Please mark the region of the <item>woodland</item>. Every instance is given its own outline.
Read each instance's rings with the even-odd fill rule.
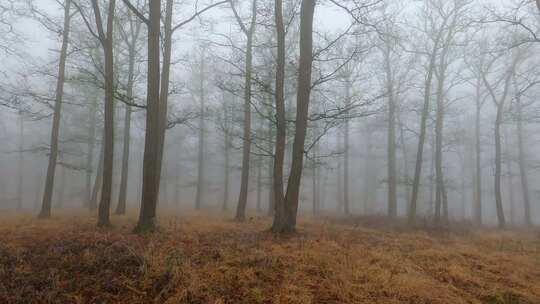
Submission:
[[[448,303],[527,304],[540,303],[540,147],[540,0],[0,0],[0,303]]]

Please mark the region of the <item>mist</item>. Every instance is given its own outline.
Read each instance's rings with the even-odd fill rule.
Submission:
[[[95,231],[123,236],[165,234],[167,237],[184,237],[225,230],[239,246],[247,245],[235,233],[255,233],[257,240],[271,243],[286,236],[289,243],[321,234],[326,241],[350,237],[350,228],[362,235],[387,234],[401,243],[400,232],[416,237],[425,232],[435,242],[450,246],[442,251],[448,252],[455,248],[445,243],[444,237],[470,246],[518,238],[523,246],[539,244],[535,234],[540,223],[540,1],[509,0],[508,1],[451,0],[385,1],[385,0],[2,0],[0,4],[0,230],[14,235],[27,223],[32,228],[28,236],[62,231],[65,226],[83,234]],[[170,303],[239,303],[234,297],[200,291],[200,302],[190,302],[184,297]],[[467,299],[484,302],[499,295],[466,296],[438,301],[435,292],[419,297],[430,303],[458,303]],[[540,299],[540,291],[524,288],[507,291],[529,304]],[[0,299],[9,303],[40,298],[0,289]],[[246,296],[248,303],[290,303]],[[378,298],[380,303],[406,303],[398,297]],[[123,302],[106,296],[81,300]],[[337,300],[336,303],[365,303],[359,298]],[[314,296],[308,303],[330,303]],[[224,250],[229,245],[216,242],[213,248]],[[505,288],[510,285],[489,285],[490,289]],[[166,298],[151,298],[165,304]],[[507,261],[510,268],[519,262]]]

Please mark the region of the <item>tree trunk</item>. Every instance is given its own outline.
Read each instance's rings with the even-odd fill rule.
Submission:
[[[222,210],[224,211],[228,210],[229,194],[229,180],[230,158],[230,140],[229,129],[227,128],[225,132],[224,139],[224,150],[225,148],[224,156],[225,160],[224,161],[224,190],[223,197]],[[228,116],[225,118],[228,120]],[[228,121],[227,124],[228,126]]]
[[[205,116],[204,118],[205,110],[205,100],[204,79],[205,75],[204,64],[205,63],[204,54],[201,57],[199,84],[200,100],[199,128],[198,141],[198,167],[197,171],[198,173],[196,193],[195,206],[196,209],[201,209],[202,205],[202,200],[203,188],[205,183],[204,170],[204,165],[205,157],[204,159],[205,149]]]
[[[176,160],[175,169],[175,184],[174,191],[175,199],[174,197],[175,202],[176,214],[179,214],[180,208],[180,186],[181,188],[180,181],[180,175],[181,171],[180,164],[180,160],[178,159]]]
[[[66,175],[66,169],[64,165],[62,165],[60,169],[60,184],[58,190],[57,203],[57,207],[62,208],[64,207],[65,201],[65,195]],[[62,156],[60,156],[60,161],[63,162]]]
[[[423,151],[426,135],[426,127],[430,109],[431,89],[431,85],[433,77],[435,64],[436,54],[432,53],[431,56],[430,64],[428,68],[428,72],[425,83],[424,102],[421,117],[420,134],[419,136],[415,169],[413,184],[413,189],[409,208],[408,220],[410,225],[414,225],[416,220],[417,206],[417,202],[419,191],[420,182],[423,158]],[[436,52],[436,48],[434,48],[432,52]]]
[[[520,175],[522,190],[524,209],[524,217],[526,225],[532,225],[531,210],[528,181],[526,155],[524,143],[523,128],[523,111],[520,97],[519,96],[516,98],[518,111],[517,124],[518,153],[519,161],[519,165]]]
[[[70,12],[71,0],[66,0],[64,4],[64,19],[62,45],[61,47],[57,83],[53,117],[53,123],[51,132],[50,151],[46,177],[44,195],[43,194],[42,207],[38,218],[50,218],[51,214],[51,208],[55,174],[58,151],[58,138],[60,125],[61,111],[63,96],[65,76],[65,68],[67,57],[67,51],[69,40],[70,24],[71,16]]]
[[[481,155],[481,146],[480,129],[481,125],[480,122],[481,106],[480,87],[480,83],[477,83],[476,94],[476,101],[475,124],[475,168],[476,166],[475,175],[475,209],[474,215],[476,223],[482,225],[482,178]]]
[[[258,213],[262,212],[262,158],[263,157],[259,156],[257,162],[257,189],[256,206],[256,210]]]
[[[273,171],[274,161],[273,163],[274,158],[269,158],[267,171],[268,175],[267,177],[269,182],[268,189],[268,193],[267,216],[273,216],[275,209],[274,188],[273,177],[274,173]],[[274,121],[268,120],[268,150],[273,151],[274,150],[275,140],[273,131]],[[273,110],[270,113],[270,115],[274,115]],[[271,102],[271,100],[268,101]]]
[[[275,227],[274,231],[286,233],[295,231],[303,164],[305,139],[307,131],[311,85],[311,79],[313,55],[313,23],[316,0],[303,0],[301,6],[300,31],[300,55],[298,73],[297,102],[297,106],[295,128],[295,133],[293,145],[291,171],[289,176],[285,198],[286,220],[278,221],[283,224],[279,227]]]
[[[161,86],[158,95],[159,104],[157,110],[159,114],[156,124],[157,124],[158,140],[156,163],[155,167],[156,169],[156,200],[155,207],[157,207],[159,198],[161,175],[163,164],[165,141],[167,125],[168,99],[170,79],[170,70],[172,47],[172,17],[174,0],[167,0],[166,4],[163,46],[163,63],[161,75],[161,82],[157,81],[157,87]],[[159,74],[159,65],[158,67],[158,76]]]
[[[24,181],[23,177],[24,171],[24,162],[25,164],[24,157],[24,122],[23,115],[22,111],[19,111],[18,123],[19,125],[19,141],[18,139],[19,145],[18,150],[19,154],[18,161],[18,172],[17,195],[17,210],[21,210],[23,203],[23,185]]]
[[[115,101],[114,95],[115,87],[113,44],[113,26],[115,6],[115,0],[110,0],[107,17],[107,38],[102,43],[104,51],[105,65],[105,98],[104,144],[103,179],[101,198],[98,209],[98,227],[103,227],[110,226],[110,206],[112,194],[113,171],[114,155],[114,123]]]
[[[277,57],[276,68],[275,91],[276,119],[276,136],[273,166],[273,170],[272,186],[274,202],[274,208],[269,208],[269,214],[274,215],[272,230],[278,232],[285,226],[286,213],[284,191],[284,179],[283,170],[285,154],[286,140],[286,125],[285,102],[284,91],[285,69],[285,29],[283,19],[283,13],[282,0],[275,0],[275,21],[277,37]]]
[[[131,119],[132,109],[130,105],[125,105],[123,144],[123,151],[122,162],[121,177],[119,193],[119,199],[116,211],[116,215],[124,215],[126,212],[127,188],[129,172],[130,143],[131,135]],[[132,41],[129,47],[129,58],[127,92],[126,91],[128,100],[132,100],[133,96],[134,75],[135,55],[135,49],[136,41]]]
[[[504,228],[506,224],[505,219],[503,207],[502,197],[501,190],[501,182],[502,160],[501,141],[501,137],[500,130],[502,122],[502,115],[504,103],[504,100],[501,100],[497,107],[497,114],[495,122],[495,177],[494,182],[495,196],[498,224],[500,228]]]
[[[160,139],[160,130],[159,126],[160,112],[160,49],[160,36],[161,0],[153,0],[149,4],[148,45],[148,69],[147,92],[147,109],[146,124],[145,143],[143,163],[143,181],[141,199],[141,206],[138,223],[134,232],[139,232],[154,231],[156,224],[156,209],[157,205],[159,170],[157,170]]]
[[[253,41],[256,24],[257,8],[257,0],[253,0],[251,22],[249,29],[245,34],[247,35],[245,72],[244,93],[244,121],[243,138],[241,184],[237,208],[235,220],[244,222],[246,209],[249,183],[249,172],[251,148],[251,100],[252,90],[251,85],[253,57]]]
[[[410,225],[414,225],[416,220],[417,206],[417,201],[419,192],[423,157],[423,151],[426,134],[426,125],[430,110],[431,88],[436,62],[437,52],[447,20],[446,18],[439,30],[430,55],[430,60],[428,68],[428,71],[424,86],[424,102],[421,117],[421,122],[419,139],[418,143],[417,154],[413,184],[413,189],[411,199],[409,206],[408,220]]]
[[[435,222],[437,226],[441,224],[440,212],[442,201],[444,196],[443,192],[444,184],[442,164],[442,155],[444,115],[444,98],[443,94],[444,86],[444,76],[445,70],[441,67],[437,88],[437,106],[436,117],[435,140],[435,165],[436,181],[435,185],[436,189],[436,199],[435,203],[437,212],[436,211]]]
[[[403,162],[403,171],[404,169],[403,176],[404,181],[403,183],[405,191],[405,196],[407,204],[407,206],[406,210],[410,210],[408,205],[410,202],[411,192],[410,194],[409,175],[408,156],[406,143],[405,136],[404,124],[400,121],[399,123],[400,127],[400,143],[402,152]]]
[[[387,170],[388,188],[388,216],[394,219],[397,215],[397,197],[396,174],[397,176],[396,167],[396,106],[394,98],[393,79],[392,69],[390,61],[390,50],[386,49],[384,53],[385,57],[386,76],[388,100],[388,139],[387,147],[388,165]]]
[[[513,167],[512,162],[511,147],[512,143],[510,142],[510,138],[508,129],[504,136],[505,140],[505,144],[504,142],[505,149],[504,153],[506,157],[504,161],[506,166],[506,179],[508,192],[509,212],[509,221],[512,226],[515,221],[515,211],[513,181]]]
[[[97,199],[99,192],[101,188],[103,175],[103,165],[104,153],[103,146],[100,150],[100,154],[98,162],[98,167],[96,173],[95,179],[90,201],[89,202],[89,209],[92,211],[97,209]]]
[[[94,152],[95,142],[97,107],[97,98],[92,96],[92,102],[89,109],[89,115],[88,136],[86,166],[86,202],[85,200],[86,207],[90,208],[91,204],[90,203],[92,199],[92,179]]]
[[[342,157],[343,156],[339,155],[337,157],[336,179],[337,197],[337,211],[341,213],[344,209],[344,199],[343,195],[344,193],[343,188],[343,184],[342,182],[344,175],[342,172],[343,168]],[[343,149],[343,147],[341,130],[338,129],[337,140],[337,149],[340,154]]]
[[[350,122],[348,119],[345,121],[344,132],[344,153],[343,162],[344,166],[343,171],[343,196],[344,212],[346,216],[350,215],[349,186],[349,169],[350,147],[349,137],[350,135]],[[349,78],[346,81],[346,108],[350,107],[351,103],[351,94],[350,92],[352,84]]]

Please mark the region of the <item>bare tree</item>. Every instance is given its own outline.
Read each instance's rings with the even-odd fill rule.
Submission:
[[[295,133],[293,145],[291,170],[288,181],[284,207],[285,213],[276,212],[274,219],[274,223],[272,228],[274,232],[284,233],[291,232],[295,230],[298,205],[305,147],[304,146],[306,138],[309,106],[311,90],[312,85],[311,80],[313,57],[313,22],[316,3],[316,0],[303,0],[301,4],[300,37],[300,55],[298,71],[297,106],[295,126]]]
[[[245,221],[245,212],[247,204],[248,187],[249,179],[249,172],[251,148],[251,107],[252,89],[251,85],[252,81],[253,49],[253,41],[256,27],[257,17],[257,0],[253,0],[251,8],[251,21],[249,26],[244,23],[238,13],[233,2],[230,2],[232,10],[239,25],[247,40],[246,45],[244,93],[244,122],[243,137],[241,185],[236,213],[236,221]]]
[[[501,190],[502,156],[501,133],[501,126],[503,122],[503,113],[506,101],[509,94],[511,82],[516,66],[521,58],[518,49],[513,55],[511,62],[507,63],[503,73],[497,78],[495,82],[489,82],[488,75],[497,61],[502,56],[495,56],[487,63],[482,72],[482,80],[488,91],[493,103],[496,107],[497,111],[494,123],[495,153],[495,170],[494,187],[498,224],[500,228],[504,228],[506,223],[503,206]],[[502,90],[498,98],[496,91],[498,87],[502,87]]]
[[[118,202],[115,213],[120,215],[125,214],[126,210],[127,190],[129,171],[130,143],[131,135],[131,126],[132,106],[126,103],[124,117],[123,140],[122,165],[121,172],[121,177]],[[126,92],[126,97],[130,102],[133,98],[133,94],[135,78],[135,63],[137,51],[137,45],[141,29],[141,22],[137,20],[132,16],[131,11],[127,11],[127,20],[129,24],[129,31],[127,32],[123,30],[121,31],[124,42],[128,49],[128,66]]]
[[[67,58],[67,52],[68,48],[71,19],[71,14],[70,10],[71,4],[71,0],[66,0],[64,3],[64,21],[62,37],[62,44],[60,52],[59,66],[58,71],[53,117],[53,121],[51,133],[50,148],[49,160],[48,164],[44,191],[41,210],[38,218],[50,218],[51,214],[52,197],[58,152],[58,139],[61,117],[61,111],[63,99],[65,78],[65,69]]]

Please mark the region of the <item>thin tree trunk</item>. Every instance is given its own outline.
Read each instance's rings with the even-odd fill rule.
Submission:
[[[404,170],[403,174],[405,194],[407,205],[407,209],[405,210],[409,210],[410,197],[411,197],[409,181],[409,173],[408,156],[406,143],[405,136],[405,132],[403,123],[401,121],[399,122],[400,126],[400,143],[402,152],[403,162],[403,170]]]
[[[131,136],[131,121],[132,109],[130,105],[125,105],[123,144],[122,165],[118,205],[115,213],[118,215],[122,215],[126,213],[127,190],[129,173],[130,146]],[[135,29],[131,27],[132,41],[126,41],[129,47],[128,78],[126,92],[128,100],[132,101],[133,95],[135,59],[136,55],[136,49],[135,49],[140,28],[140,23],[138,23]]]
[[[500,130],[502,122],[502,115],[504,103],[503,99],[497,106],[497,114],[495,122],[495,177],[494,181],[495,197],[497,214],[498,222],[500,228],[504,228],[506,224],[503,207],[502,197],[501,190],[501,182],[502,160],[501,141],[501,137]]]
[[[224,157],[225,159],[224,164],[225,162],[224,169],[224,190],[223,197],[222,210],[224,211],[228,210],[229,194],[229,180],[230,158],[230,137],[228,127],[225,132],[224,138],[225,152],[224,151],[225,156]],[[227,115],[227,120],[229,119]]]
[[[60,171],[60,184],[58,190],[57,206],[60,208],[64,207],[65,201],[65,195],[66,175],[66,169],[64,165],[62,165]],[[61,156],[59,161],[63,162],[63,160]]]
[[[204,116],[205,112],[205,98],[204,77],[205,73],[204,62],[204,54],[201,58],[199,84],[200,100],[199,128],[198,141],[198,166],[197,170],[198,174],[197,183],[195,205],[195,209],[201,209],[202,205],[202,199],[203,189],[205,181],[204,172],[205,158],[204,160],[205,148],[205,120]]]
[[[71,0],[66,0],[64,4],[64,19],[62,45],[60,53],[59,67],[53,116],[53,123],[51,132],[50,151],[46,177],[45,188],[42,203],[42,207],[38,218],[50,218],[51,214],[51,208],[55,174],[58,151],[58,138],[60,125],[61,111],[64,90],[65,72],[65,68],[67,57],[67,51],[69,40],[70,24],[71,16],[70,12]]]
[[[509,220],[511,225],[514,224],[515,218],[515,213],[513,185],[513,171],[511,151],[511,145],[509,136],[509,132],[505,132],[505,156],[506,154],[505,160],[507,175],[506,182],[507,180],[508,195],[509,207],[510,205],[509,212]]]
[[[244,222],[246,209],[249,183],[249,172],[251,148],[251,106],[252,90],[251,85],[253,57],[253,41],[256,24],[257,10],[257,0],[253,0],[252,5],[252,11],[251,22],[249,30],[244,29],[246,35],[247,35],[245,72],[244,93],[244,121],[243,138],[242,161],[241,184],[235,220]]]
[[[430,110],[431,88],[436,62],[437,52],[439,45],[447,19],[445,19],[437,35],[430,56],[430,63],[429,61],[428,71],[424,86],[424,102],[421,117],[420,135],[419,136],[415,169],[413,184],[413,189],[411,198],[411,202],[409,205],[408,220],[410,225],[414,225],[416,220],[417,206],[417,201],[419,192],[423,157],[423,151],[426,135],[426,126]]]
[[[317,169],[314,164],[312,175],[312,215],[315,216],[318,214],[318,209],[317,204],[318,206],[317,199]]]
[[[397,215],[397,197],[396,174],[397,176],[396,167],[396,106],[394,98],[393,79],[393,75],[390,60],[390,50],[386,49],[384,53],[385,57],[386,76],[388,100],[388,141],[387,145],[388,165],[387,169],[388,189],[388,216],[394,219]]]
[[[482,225],[482,178],[481,155],[481,146],[480,129],[481,125],[480,122],[481,106],[480,87],[481,83],[477,83],[476,88],[476,101],[475,124],[475,168],[476,166],[475,175],[475,210],[474,215],[476,223]]]
[[[180,200],[180,186],[181,188],[180,181],[180,175],[181,171],[180,164],[180,160],[178,159],[176,160],[175,169],[175,182],[174,193],[175,199],[176,214],[179,214]]]
[[[92,199],[92,179],[94,152],[95,142],[97,107],[97,98],[93,96],[92,101],[89,110],[89,118],[87,151],[86,166],[86,199],[85,204],[89,209],[91,205],[90,203]]]
[[[259,156],[257,162],[257,189],[256,206],[256,210],[258,213],[262,212],[262,158],[263,157]]]
[[[268,160],[268,167],[267,169],[269,185],[268,186],[268,193],[267,216],[273,216],[275,209],[275,202],[274,195],[273,178],[274,174],[273,170],[274,162],[273,164],[274,156]],[[273,130],[274,122],[269,119],[267,128],[268,132],[268,151],[274,151],[275,140]],[[271,111],[270,115],[274,115],[273,111]],[[268,101],[271,102],[271,100]]]
[[[344,196],[343,185],[342,181],[344,176],[342,172],[343,168],[342,156],[338,154],[337,159],[336,177],[337,199],[337,211],[341,213],[344,209]],[[342,139],[342,135],[340,131],[338,131],[337,140],[337,149],[340,153],[342,151],[343,147]]]
[[[19,149],[18,166],[18,172],[17,195],[17,210],[21,210],[23,203],[23,185],[24,181],[23,177],[24,171],[24,162],[25,164],[24,155],[24,122],[23,115],[22,111],[19,111],[18,123],[19,125],[19,144],[18,151]]]
[[[516,98],[517,102],[518,113],[517,122],[517,129],[518,149],[519,165],[520,175],[522,190],[524,209],[524,217],[526,225],[532,225],[531,210],[530,200],[529,195],[529,191],[527,169],[527,164],[525,152],[523,130],[523,111],[520,97],[519,96]]]
[[[444,118],[444,100],[443,94],[444,74],[444,70],[441,70],[441,74],[439,77],[437,88],[437,104],[436,119],[435,142],[435,165],[436,181],[435,185],[436,189],[436,199],[435,203],[437,212],[436,211],[435,221],[436,225],[441,225],[440,211],[443,198],[443,191],[444,185],[442,163],[442,146]]]
[[[417,202],[419,191],[420,182],[423,158],[423,149],[426,136],[426,130],[427,120],[429,115],[430,109],[431,87],[431,81],[432,83],[434,64],[435,56],[433,53],[425,84],[424,102],[421,119],[420,133],[419,138],[418,144],[414,178],[413,183],[413,189],[411,198],[411,202],[409,205],[409,217],[408,215],[409,224],[414,225],[416,220],[417,206]]]
[[[103,175],[103,165],[104,153],[103,146],[100,150],[100,154],[98,162],[98,167],[96,173],[93,189],[92,191],[91,198],[89,202],[89,209],[92,211],[97,209],[97,200],[99,192],[101,188]]]
[[[344,153],[343,162],[344,166],[343,171],[343,194],[344,212],[346,216],[350,215],[349,186],[349,169],[350,147],[349,139],[350,133],[350,121],[346,119],[344,129]],[[346,84],[346,108],[350,107],[351,103],[351,95],[350,91],[352,86],[350,79],[347,79]]]

